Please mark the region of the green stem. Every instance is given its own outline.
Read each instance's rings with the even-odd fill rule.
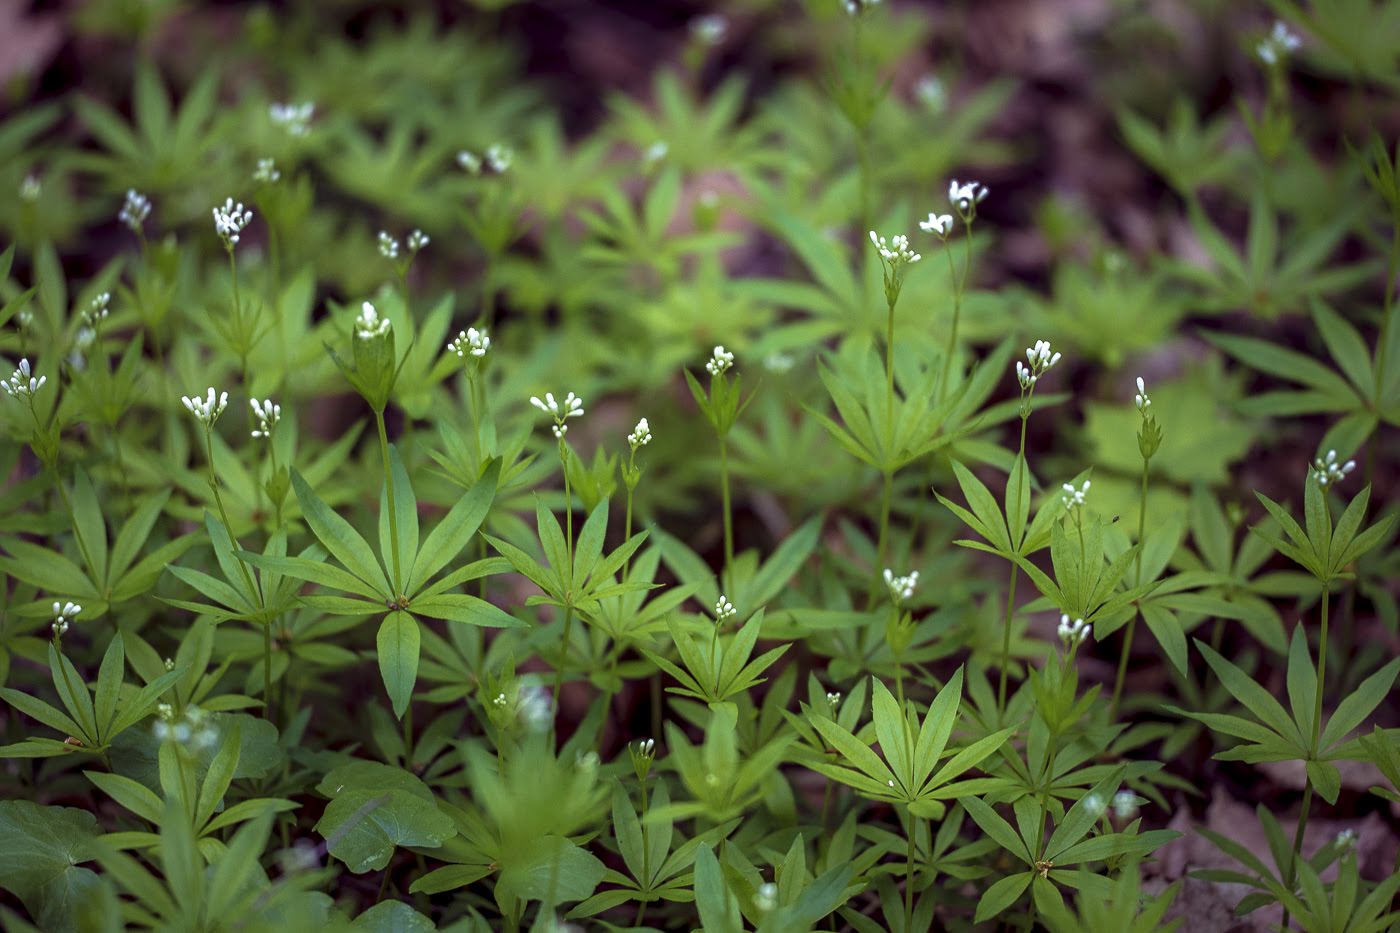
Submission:
[[[633,489],[629,486],[626,490],[626,501],[624,531],[624,535],[623,539],[624,543],[630,539],[632,535],[633,497]],[[628,577],[630,562],[630,555],[624,562],[622,570],[622,579],[625,581]]]
[[[269,722],[274,718],[272,706],[272,640],[271,636],[272,624],[270,620],[263,624],[264,632],[264,684],[263,695],[265,706],[265,715]]]
[[[913,889],[915,870],[915,853],[916,817],[910,812],[909,817],[907,840],[906,881],[905,894],[905,931],[912,931],[913,907]]]
[[[1019,574],[1017,565],[1013,561],[1010,566],[1010,576],[1007,599],[1003,623],[1003,640],[998,695],[999,724],[1003,723],[1006,709],[1012,623],[1014,613],[1015,595]]]
[[[212,427],[206,424],[206,453],[210,476],[210,485],[214,495],[221,520],[236,552],[240,547],[229,519],[222,498],[214,466],[214,460],[212,446]],[[238,564],[245,583],[250,591],[256,598],[260,598],[258,589],[255,585],[250,573],[242,559],[238,557]]]
[[[574,551],[572,495],[569,473],[569,452],[565,441],[561,438],[559,442],[559,452],[563,474],[566,514],[566,551],[569,563],[567,570],[568,576],[572,583],[572,572]]]
[[[867,610],[872,609],[875,604],[882,572],[886,565],[889,527],[892,503],[893,477],[892,471],[885,471],[883,475],[880,511],[880,521],[877,542],[877,566],[873,568],[868,596]]]
[[[721,464],[721,487],[723,518],[724,552],[725,561],[724,570],[726,575],[731,571],[734,557],[732,507],[731,502],[729,468],[727,450],[727,438],[721,434],[719,441]]]
[[[1134,614],[1128,623],[1118,665],[1111,705],[1111,716],[1116,718],[1118,712],[1133,640],[1137,619],[1141,613],[1140,608],[1135,610]],[[1145,532],[1146,503],[1150,458],[1144,458],[1141,479],[1138,531],[1137,538],[1138,550],[1135,556],[1135,585],[1142,585],[1142,554]]]
[[[565,605],[565,611],[563,635],[559,662],[557,666],[553,688],[553,707],[552,712],[557,718],[559,706],[559,698],[562,687],[565,664],[567,660],[570,644],[570,638],[573,619],[573,609],[571,605]]]
[[[1311,752],[1314,757],[1320,752],[1319,745],[1327,662],[1330,584],[1324,583],[1322,589],[1320,638],[1319,643],[1319,652],[1318,675],[1313,722]]]
[[[886,399],[886,408],[887,424],[893,427],[893,411],[895,395],[894,382],[894,319],[895,303],[891,302],[887,307],[886,348],[887,390]]]
[[[1291,854],[1285,873],[1285,886],[1289,891],[1293,891],[1297,875],[1297,867],[1301,857],[1301,853],[1313,795],[1313,789],[1310,779],[1305,778],[1305,788]],[[1285,906],[1283,913],[1282,921],[1280,929],[1287,930],[1290,924],[1290,913]]]
[[[403,584],[399,556],[399,534],[397,524],[396,502],[389,453],[389,445],[383,412],[382,409],[375,412],[377,431],[380,444],[389,518],[391,559],[395,597],[402,595]]]

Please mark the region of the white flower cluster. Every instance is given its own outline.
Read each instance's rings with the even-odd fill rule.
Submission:
[[[364,340],[369,340],[386,335],[391,328],[391,321],[385,316],[381,316],[370,302],[364,300],[360,314],[355,321],[355,332],[357,337]]]
[[[28,358],[21,358],[17,368],[8,381],[0,382],[0,386],[12,397],[33,397],[46,381],[46,376],[33,377]]]
[[[87,308],[81,312],[81,319],[84,325],[91,327],[109,316],[109,308],[111,297],[110,292],[102,292],[95,296]]]
[[[381,230],[378,235],[378,250],[381,256],[390,259],[397,259],[399,252],[399,243],[387,232]]]
[[[291,135],[297,137],[305,137],[309,132],[309,124],[315,112],[315,102],[304,102],[299,104],[281,103],[274,103],[269,108],[269,115],[273,123],[282,128]]]
[[[461,332],[449,345],[449,349],[463,359],[469,355],[478,359],[486,355],[491,345],[491,340],[484,328],[469,327]]]
[[[21,182],[18,191],[20,199],[31,203],[37,201],[42,192],[42,186],[38,177],[33,174],[28,174]]]
[[[1299,49],[1302,44],[1301,38],[1290,30],[1283,21],[1275,21],[1271,33],[1257,44],[1255,51],[1260,60],[1269,65],[1273,65]]]
[[[971,213],[975,213],[976,205],[982,202],[990,192],[985,186],[975,181],[960,183],[954,178],[949,185],[949,201],[961,215],[967,216]]]
[[[842,695],[840,692],[826,692],[826,699],[830,708],[834,711],[841,701]]]
[[[872,229],[869,233],[869,238],[879,254],[882,260],[896,267],[907,264],[912,264],[921,260],[922,256],[910,248],[907,236],[903,235],[896,235],[888,240],[880,236]]]
[[[639,421],[631,434],[626,437],[630,447],[634,450],[650,443],[652,439],[652,435],[649,426],[648,420],[643,416]]]
[[[143,230],[143,226],[151,211],[151,205],[149,199],[144,195],[132,189],[128,189],[123,206],[119,213],[119,221],[125,225],[135,233],[140,234]]]
[[[1058,363],[1062,355],[1058,352],[1052,352],[1049,341],[1038,340],[1033,347],[1026,348],[1026,364],[1018,360],[1016,364],[1016,373],[1018,381],[1023,392],[1030,390],[1042,375]]]
[[[712,358],[706,362],[706,370],[712,376],[720,376],[731,368],[734,362],[734,354],[725,350],[722,345],[716,345],[713,350]]]
[[[1091,792],[1084,797],[1082,801],[1084,810],[1092,816],[1096,820],[1099,818],[1107,811],[1108,803],[1101,794]]]
[[[476,175],[480,174],[482,167],[482,158],[469,150],[460,150],[456,156],[457,165],[472,175]]]
[[[254,397],[250,402],[250,406],[259,423],[250,433],[253,438],[270,438],[272,430],[280,420],[281,410],[280,405],[274,404],[270,399],[260,402]]]
[[[209,748],[219,740],[219,731],[212,718],[195,705],[188,705],[178,718],[173,707],[170,703],[162,703],[157,706],[157,718],[153,726],[153,731],[157,740],[162,742],[168,739],[182,745],[189,745],[199,749]]]
[[[717,624],[725,622],[736,615],[736,609],[726,596],[721,594],[714,608],[714,616]]]
[[[857,16],[878,5],[882,0],[844,0],[844,7],[847,13],[852,16]]]
[[[1058,626],[1058,636],[1067,647],[1073,647],[1083,642],[1090,632],[1091,628],[1082,618],[1071,619],[1067,614],[1062,614]]]
[[[55,600],[52,604],[54,620],[52,624],[52,630],[55,637],[61,638],[68,631],[70,621],[74,621],[83,609],[80,605],[70,601],[60,602]]]
[[[942,80],[934,74],[921,77],[915,87],[915,96],[926,107],[936,112],[942,112],[947,106],[947,90]]]
[[[715,46],[722,43],[728,32],[728,21],[726,17],[720,14],[708,14],[693,19],[689,25],[689,31],[696,40],[708,46]]]
[[[553,720],[553,705],[549,692],[542,687],[532,686],[519,688],[516,700],[516,714],[521,723],[530,731],[538,733],[548,730]]]
[[[1134,818],[1137,814],[1139,807],[1137,796],[1131,791],[1121,790],[1114,794],[1112,801],[1112,807],[1114,815],[1117,819],[1124,821]]]
[[[912,598],[918,584],[919,572],[915,570],[904,576],[896,576],[891,568],[885,568],[882,575],[893,600],[897,604]]]
[[[1076,489],[1071,483],[1062,484],[1063,493],[1061,498],[1067,509],[1072,510],[1085,504],[1086,496],[1091,484],[1089,480],[1085,480],[1080,488]]]
[[[644,151],[643,158],[648,165],[656,163],[665,158],[669,151],[669,145],[664,141],[655,141]]]
[[[217,393],[213,387],[209,387],[204,398],[184,396],[180,397],[183,404],[196,418],[207,426],[211,426],[216,422],[227,406],[228,392]]]
[[[1339,832],[1334,841],[1334,845],[1340,854],[1349,853],[1355,849],[1359,840],[1358,835],[1355,829],[1349,828]]]
[[[1137,393],[1135,394],[1134,401],[1136,408],[1141,412],[1145,413],[1152,403],[1147,393],[1144,380],[1140,375],[1136,380]]]
[[[430,241],[429,237],[419,229],[414,229],[407,238],[407,247],[411,253],[416,253],[428,245]]]
[[[757,910],[763,913],[772,912],[777,906],[778,887],[773,882],[765,882],[758,887],[754,899],[754,905]]]
[[[230,249],[239,242],[241,232],[253,218],[252,209],[245,209],[241,202],[235,203],[232,198],[227,198],[223,206],[213,208],[212,212],[217,234],[224,240],[226,247]]]
[[[514,150],[503,144],[498,143],[490,146],[485,150],[484,157],[487,165],[495,172],[499,174],[508,171],[512,165],[515,155]]]
[[[655,752],[655,739],[651,738],[647,738],[638,741],[638,753],[645,756],[654,756]]]
[[[530,397],[530,404],[554,418],[553,432],[555,437],[561,439],[566,435],[568,428],[565,422],[570,418],[584,415],[583,401],[575,393],[569,392],[564,399],[562,406],[558,403],[552,393],[546,393],[543,401],[538,397]]]
[[[926,221],[919,222],[920,229],[926,233],[932,233],[946,240],[953,227],[954,220],[951,214],[937,215],[931,212]]]
[[[253,175],[253,179],[258,182],[268,184],[273,183],[279,180],[281,176],[280,171],[276,168],[274,159],[270,158],[260,158],[257,163],[257,167]]]
[[[1321,457],[1316,458],[1313,464],[1313,469],[1316,474],[1318,484],[1325,489],[1330,487],[1343,479],[1355,469],[1356,464],[1354,460],[1349,460],[1344,463],[1339,463],[1336,450],[1329,450],[1325,458]]]

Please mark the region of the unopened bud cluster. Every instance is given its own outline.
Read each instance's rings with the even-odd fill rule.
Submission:
[[[538,397],[530,397],[530,403],[535,407],[555,419],[552,427],[555,438],[562,439],[567,433],[568,427],[566,422],[569,418],[581,416],[585,414],[582,399],[572,392],[568,392],[564,399],[562,405],[556,400],[552,393],[546,393],[543,400]]]

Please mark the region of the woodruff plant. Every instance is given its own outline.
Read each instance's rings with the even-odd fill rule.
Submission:
[[[1224,897],[1243,922],[1320,932],[1395,928],[1400,760],[1395,427],[1400,426],[1400,330],[1393,318],[1400,255],[1399,152],[1377,135],[1336,146],[1335,136],[1390,124],[1383,90],[1400,84],[1392,2],[1296,9],[1240,39],[1240,18],[1200,17],[1192,29],[1254,62],[1234,107],[1201,114],[1187,87],[1159,126],[1114,48],[1152,12],[1110,10],[1095,47],[1092,106],[1111,105],[1128,144],[1117,170],[1164,178],[1141,229],[1185,231],[1201,249],[1155,251],[1083,207],[1103,200],[1000,137],[1010,84],[978,86],[952,68],[906,81],[927,35],[963,28],[925,5],[833,0],[777,17],[738,2],[684,26],[682,63],[596,117],[563,112],[528,75],[508,17],[381,19],[332,4],[184,10],[178,26],[198,54],[167,62],[169,4],[87,4],[73,21],[111,46],[109,78],[130,62],[130,92],[46,82],[43,102],[19,79],[1,129],[0,329],[0,701],[0,889],[6,930],[234,929],[858,931],[1168,929]],[[1321,83],[1355,89],[1345,128],[1303,92]],[[780,49],[785,63],[754,83],[731,71]],[[1256,827],[1218,821],[1230,802],[1254,807]],[[1043,176],[1071,197],[1027,201]]]

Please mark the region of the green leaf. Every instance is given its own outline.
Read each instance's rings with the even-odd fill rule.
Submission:
[[[1029,886],[1035,875],[1033,871],[1023,871],[999,880],[988,887],[979,900],[974,921],[980,924],[998,915],[1018,900]]]
[[[481,526],[495,497],[502,461],[497,457],[491,461],[482,475],[432,530],[421,547],[409,578],[408,595],[416,594],[422,586],[458,555]]]
[[[99,832],[94,815],[80,809],[42,806],[24,800],[9,800],[0,802],[0,885],[20,899],[36,922],[45,930],[74,929],[77,909],[96,893],[98,876],[80,864],[93,858],[91,847]]]
[[[1392,660],[1381,669],[1364,680],[1339,704],[1322,732],[1319,748],[1326,749],[1345,738],[1353,729],[1357,728],[1388,695],[1400,669],[1400,658]]]
[[[351,926],[351,930],[362,930],[368,933],[435,933],[437,927],[431,920],[402,901],[389,900],[380,902],[355,918]]]
[[[392,704],[395,716],[401,719],[409,706],[417,677],[421,635],[418,622],[408,612],[396,611],[388,614],[380,625],[376,640],[377,654],[381,675]]]
[[[327,841],[327,850],[356,874],[385,868],[396,846],[436,848],[457,832],[452,819],[438,808],[431,792],[421,780],[399,769],[373,762],[355,761],[332,770],[322,780],[317,789],[333,797],[314,829]]]
[[[397,569],[397,579],[393,580],[395,595],[404,594],[418,548],[419,532],[416,497],[395,445],[389,444],[388,448],[390,469],[380,494],[379,532],[380,552],[391,574]],[[394,495],[394,509],[390,511],[388,496],[391,481]],[[397,555],[393,542],[393,531],[397,532]],[[392,514],[394,522],[389,521]]]
[[[1290,644],[1287,668],[1287,689],[1294,720],[1297,725],[1297,732],[1310,745],[1315,727],[1314,719],[1318,688],[1317,673],[1310,658],[1306,635],[1301,624],[1295,627]]]
[[[80,550],[88,561],[91,578],[99,584],[107,584],[108,550],[107,530],[95,490],[86,472],[80,468],[75,471],[72,504],[75,525],[74,529],[79,538]]]
[[[606,872],[606,867],[596,856],[567,839],[551,834],[535,839],[518,851],[503,856],[497,891],[499,896],[504,893],[525,900],[551,901],[557,903],[580,901],[592,895]]]
[[[1197,639],[1196,645],[1218,678],[1232,695],[1255,715],[1266,726],[1285,739],[1304,747],[1303,740],[1295,724],[1278,701],[1239,668],[1218,654],[1206,644]]]
[[[337,514],[319,498],[297,470],[292,470],[291,475],[293,488],[308,524],[320,542],[350,571],[387,599],[394,595],[385,572],[368,544],[348,522]]]

